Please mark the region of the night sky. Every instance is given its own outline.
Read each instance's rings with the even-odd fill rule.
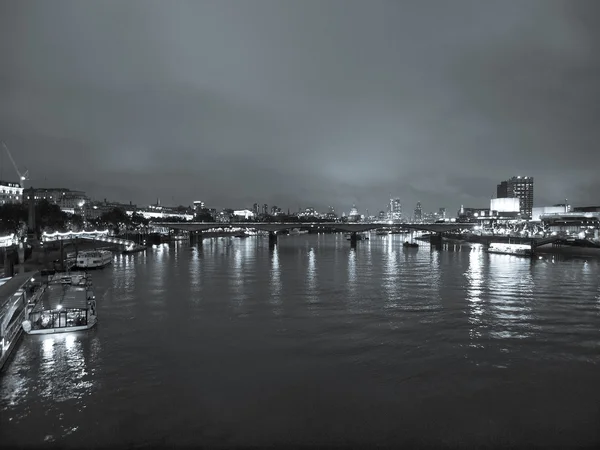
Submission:
[[[92,197],[139,203],[187,204],[200,199],[212,207],[247,207],[256,202],[288,208],[335,206],[338,211],[348,211],[353,203],[372,214],[384,208],[389,195],[400,197],[407,211],[421,201],[425,210],[487,207],[498,182],[513,175],[534,175],[536,207],[568,200],[576,205],[600,204],[600,26],[600,1],[505,0],[501,1],[252,0],[176,1],[1,1],[0,6],[0,138],[7,143],[19,165],[30,170],[29,186],[44,187],[58,186],[84,190]],[[1,178],[17,180],[11,164],[3,154]]]

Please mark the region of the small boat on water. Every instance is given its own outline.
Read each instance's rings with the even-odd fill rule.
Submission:
[[[306,234],[310,231],[306,230],[303,230],[299,228],[296,228],[289,230],[288,234],[291,235],[295,235]]]
[[[530,257],[534,254],[530,245],[522,244],[498,243],[490,243],[487,251],[488,253],[503,254],[509,255]]]
[[[380,229],[376,231],[376,235],[381,236],[386,236],[390,234],[391,233],[390,230],[388,230]]]
[[[415,242],[410,242],[406,241],[403,243],[403,247],[408,248],[418,248],[419,246],[419,244]]]
[[[22,324],[24,332],[28,334],[49,334],[85,330],[91,328],[97,324],[96,302],[90,275],[83,272],[60,272],[49,275],[47,280],[32,297],[28,305],[26,313],[26,319]]]
[[[90,251],[82,251],[77,254],[77,258],[75,264],[76,268],[81,269],[102,268],[108,265],[112,262],[113,258],[113,253],[108,250],[92,250]]]

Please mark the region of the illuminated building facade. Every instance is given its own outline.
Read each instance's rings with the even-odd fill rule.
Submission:
[[[414,211],[414,222],[418,223],[423,221],[423,214],[422,209],[421,202],[417,202],[416,207]]]
[[[0,205],[14,203],[22,203],[23,199],[23,189],[19,183],[3,181],[0,181]]]
[[[389,200],[388,211],[388,219],[396,222],[400,222],[402,218],[402,207],[401,202],[399,198],[393,198]]]

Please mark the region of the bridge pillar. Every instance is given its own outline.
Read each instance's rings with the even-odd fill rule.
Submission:
[[[350,236],[351,249],[356,247],[358,238],[357,237],[357,232],[352,232]]]
[[[441,245],[442,243],[442,237],[443,233],[442,232],[438,232],[434,234],[432,233],[430,236],[430,244],[433,245]]]
[[[199,230],[194,233],[195,234],[194,239],[194,244],[197,245],[201,245],[202,243],[203,238],[202,231]]]
[[[271,231],[269,233],[269,245],[272,245],[270,246],[277,244],[278,237],[276,233]]]

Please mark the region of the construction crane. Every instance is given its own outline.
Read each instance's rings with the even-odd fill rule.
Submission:
[[[27,169],[24,173],[20,172],[17,166],[7,145],[3,142],[2,143],[2,144],[6,151],[10,159],[19,178],[19,181],[21,188],[25,189],[25,181],[29,179],[28,176],[29,173]]]

